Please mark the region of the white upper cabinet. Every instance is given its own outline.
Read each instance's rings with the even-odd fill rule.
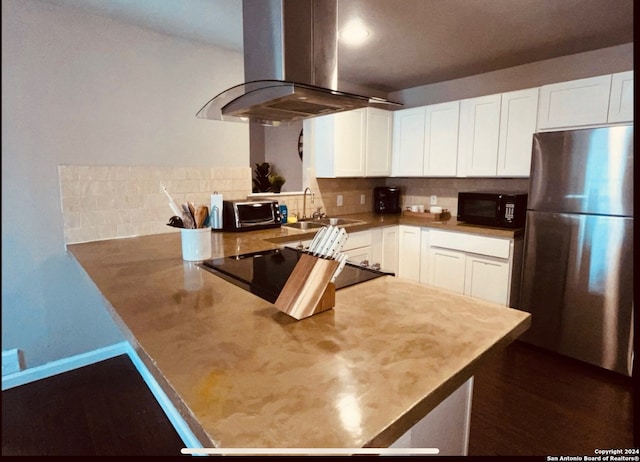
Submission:
[[[378,177],[389,176],[391,172],[392,140],[393,118],[393,112],[375,108],[368,108],[366,112],[365,161],[365,176],[370,177]]]
[[[608,118],[608,123],[628,122],[633,120],[634,105],[633,96],[634,95],[633,70],[632,71],[613,74],[612,78]]]
[[[392,176],[401,176],[406,177],[423,175],[423,167],[426,111],[425,107],[418,107],[416,108],[404,109],[393,112],[393,125]]]
[[[510,177],[528,177],[530,173],[531,156],[533,135],[536,131],[539,88],[533,88],[502,94],[500,124],[497,170],[497,176]]]
[[[425,110],[424,149],[423,176],[455,176],[457,171],[457,161],[460,105],[459,100],[445,103],[426,106]]]
[[[540,100],[538,118],[538,130],[542,130],[590,125],[607,124],[612,75],[605,75],[596,77],[588,78],[542,86],[540,90]]]
[[[392,176],[406,176],[452,177],[456,175],[457,164],[459,116],[459,101],[449,102],[401,110],[394,113],[394,135]]]
[[[321,178],[377,176],[390,176],[391,148],[392,112],[374,108],[364,108],[350,111],[345,111],[334,114],[313,118],[315,159],[316,176]]]
[[[501,101],[501,95],[498,94],[463,100],[460,104],[460,122],[457,176],[496,176],[499,140]]]

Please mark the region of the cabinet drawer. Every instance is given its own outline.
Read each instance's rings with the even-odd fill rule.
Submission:
[[[348,234],[348,238],[346,242],[343,247],[343,251],[347,251],[353,249],[359,248],[372,245],[372,231],[362,231],[353,233],[349,233],[347,229]]]
[[[435,230],[431,230],[429,237],[429,245],[432,247],[438,247],[456,250],[471,253],[490,256],[507,259],[510,257],[510,240],[456,232],[450,232]]]

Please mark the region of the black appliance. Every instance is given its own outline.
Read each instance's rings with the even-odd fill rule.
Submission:
[[[303,251],[285,247],[280,249],[275,249],[221,258],[204,260],[202,266],[214,274],[272,303],[276,301],[281,291],[299,259]],[[347,262],[344,268],[335,281],[336,290],[389,274],[360,266]]]
[[[375,213],[384,214],[394,214],[401,213],[400,202],[400,188],[398,187],[383,186],[374,188],[374,209]]]
[[[519,191],[515,192],[491,191],[469,191],[469,192],[458,192],[458,207],[457,220],[465,223],[472,224],[506,228],[520,228],[524,227],[526,217],[527,201],[528,193]]]
[[[281,226],[282,220],[278,201],[272,200],[257,200],[255,201],[223,201],[223,230],[228,231],[244,231],[261,229],[277,227]]]

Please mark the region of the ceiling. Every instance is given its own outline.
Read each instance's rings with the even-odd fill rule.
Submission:
[[[389,92],[492,71],[546,59],[633,42],[633,0],[340,0],[338,9],[340,25],[357,16],[371,29],[369,39],[363,46],[351,48],[339,43],[339,79],[383,92]],[[157,31],[242,52],[242,0],[41,0],[47,2],[79,9]]]

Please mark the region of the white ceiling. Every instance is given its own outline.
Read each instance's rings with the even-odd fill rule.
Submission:
[[[350,49],[343,45],[339,47],[339,79],[345,81],[387,92],[463,77],[550,58],[633,42],[633,0],[339,0],[339,20],[341,25],[353,17],[360,17],[371,29],[370,39],[363,47]],[[101,15],[164,33],[242,51],[242,0],[42,0],[50,3],[78,8],[86,12]]]

